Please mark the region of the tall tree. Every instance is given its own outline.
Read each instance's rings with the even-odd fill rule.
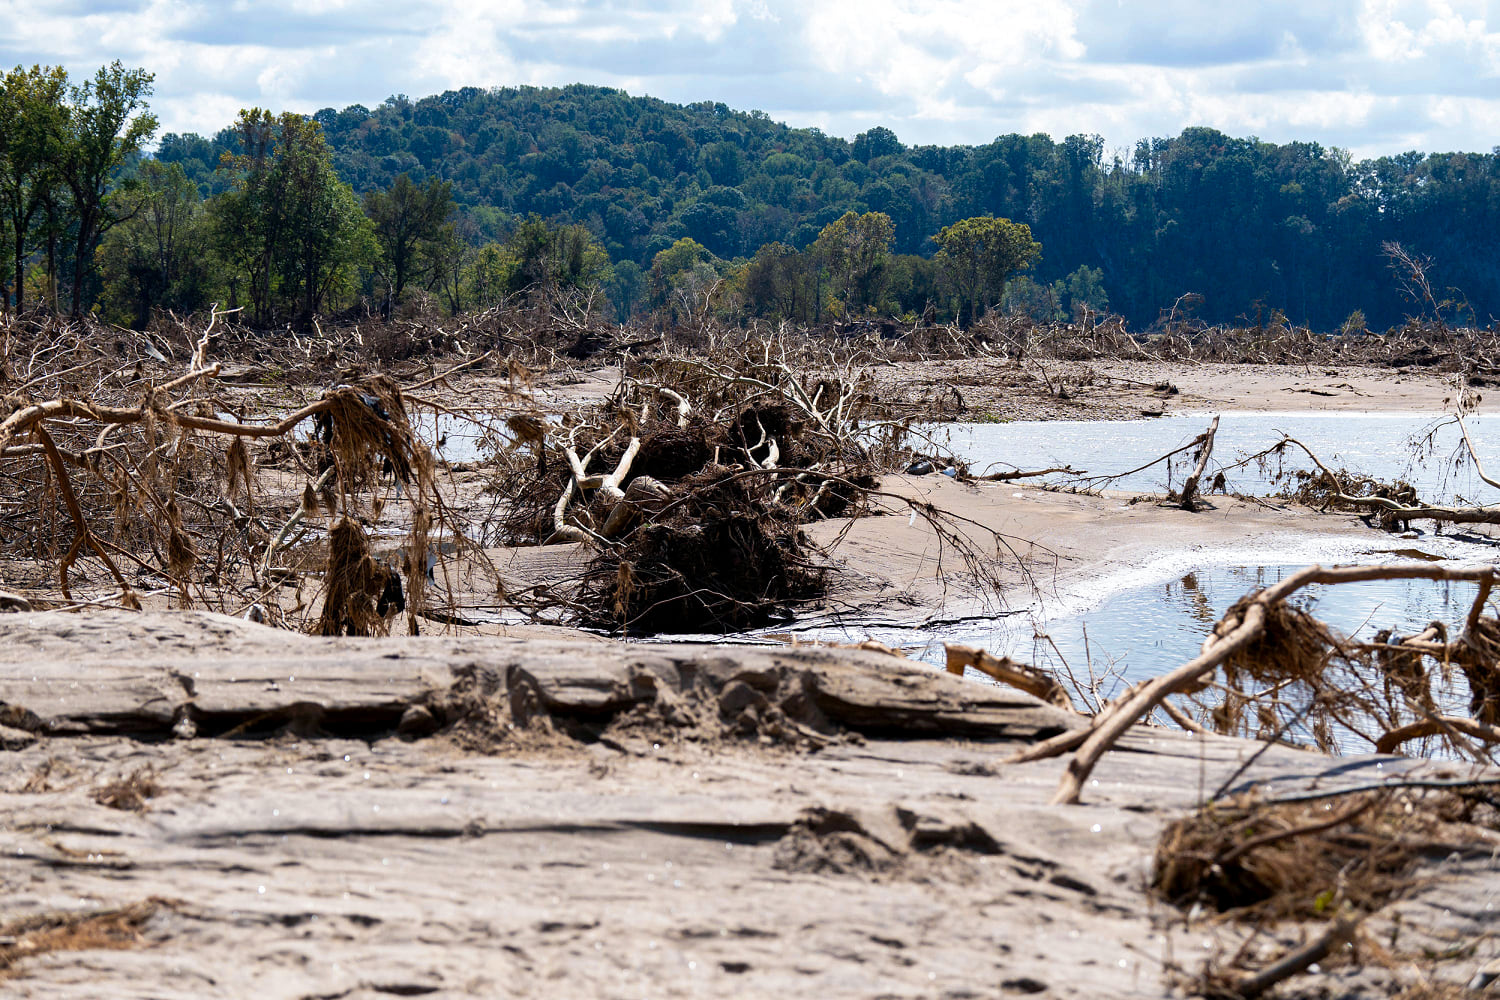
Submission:
[[[403,172],[397,176],[388,189],[368,191],[364,198],[364,210],[371,220],[381,252],[381,259],[393,304],[399,302],[408,281],[434,277],[438,274],[439,256],[432,251],[451,242],[445,229],[452,211],[452,184],[433,178],[423,187],[414,183],[409,174]]]
[[[319,123],[289,111],[277,116],[258,108],[242,112],[236,128],[243,152],[227,158],[223,166],[235,174],[234,186],[213,204],[221,253],[248,279],[256,322],[269,323],[278,305],[309,316],[320,307],[332,289],[358,265],[371,261],[378,252],[369,222],[351,188],[336,177]]]
[[[895,228],[889,215],[882,212],[855,213],[850,211],[824,228],[813,244],[812,251],[828,270],[835,290],[839,293],[846,315],[858,315],[879,299],[885,265],[889,258]]]
[[[213,267],[210,259],[209,234],[200,193],[178,164],[165,164],[153,159],[142,162],[137,183],[128,196],[133,203],[129,216],[103,236],[97,254],[104,283],[105,302],[110,312],[123,320],[143,325],[157,306],[188,311],[205,306],[212,284]]]
[[[152,93],[153,74],[139,69],[126,70],[118,60],[98,70],[94,78],[69,89],[65,134],[59,156],[59,172],[72,197],[72,211],[75,236],[72,314],[81,315],[85,284],[94,267],[94,249],[103,234],[124,216],[115,213],[116,193],[112,188],[119,168],[139,152],[156,129],[158,120],[147,108],[144,99]]]
[[[1041,245],[1033,240],[1029,226],[1001,218],[975,216],[945,227],[933,238],[940,248],[939,257],[954,289],[967,308],[967,320],[971,322],[981,314],[981,304],[988,305],[998,300],[1009,277],[1027,266],[1041,254]]]
[[[67,87],[67,74],[63,68],[33,66],[29,71],[18,67],[5,75],[0,84],[0,200],[11,239],[15,306],[18,312],[24,307],[25,263],[32,249],[37,211],[54,198],[61,180],[56,169],[65,130]]]

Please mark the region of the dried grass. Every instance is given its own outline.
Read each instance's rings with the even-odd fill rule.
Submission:
[[[327,636],[364,636],[389,633],[389,617],[404,607],[397,607],[393,588],[399,590],[399,583],[393,571],[377,562],[372,555],[365,531],[357,522],[346,516],[338,519],[329,533],[327,562],[323,582],[323,603],[315,634]]]
[[[24,960],[51,953],[96,950],[126,950],[141,947],[147,943],[144,932],[151,918],[164,909],[171,909],[173,904],[156,896],[125,907],[80,913],[72,912],[56,912],[18,919],[0,925],[0,980],[18,975],[18,965]]]
[[[147,801],[162,792],[154,768],[148,765],[137,769],[127,776],[108,783],[95,789],[93,797],[96,802],[109,808],[127,811],[143,812],[146,808]]]
[[[1168,826],[1160,837],[1154,858],[1151,886],[1156,894],[1184,911],[1198,906],[1245,921],[1327,919],[1339,914],[1372,912],[1415,888],[1414,873],[1423,860],[1434,853],[1445,857],[1454,843],[1471,843],[1500,828],[1500,815],[1494,795],[1477,787],[1463,791],[1403,789],[1292,803],[1264,802],[1252,793],[1210,805]]]

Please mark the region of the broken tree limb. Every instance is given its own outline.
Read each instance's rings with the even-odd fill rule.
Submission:
[[[1380,512],[1386,520],[1402,522],[1419,519],[1431,519],[1450,523],[1485,524],[1500,524],[1500,506],[1455,507],[1420,504],[1405,504],[1387,497],[1373,496],[1357,496],[1343,492],[1337,474],[1328,468],[1308,446],[1296,438],[1285,436],[1282,443],[1296,444],[1316,464],[1334,491],[1331,498],[1346,505]]]
[[[585,542],[592,541],[592,536],[582,528],[567,523],[565,519],[567,508],[575,490],[575,478],[569,478],[566,482],[553,511],[553,533],[541,543],[545,545],[573,542]]]
[[[634,460],[641,448],[641,437],[632,436],[614,471],[600,479],[597,487],[604,496],[617,502],[624,499],[625,494],[619,485],[629,473]],[[580,481],[580,487],[585,485]]]
[[[678,427],[687,427],[692,411],[691,405],[683,395],[672,389],[658,384],[653,386],[661,394],[672,400],[676,405]]]
[[[1053,474],[1066,474],[1078,477],[1087,476],[1087,470],[1076,470],[1068,466],[1036,470],[1015,470],[984,474],[971,477],[977,481],[1007,482],[1027,478],[1033,478]]]
[[[671,492],[666,486],[650,476],[641,475],[634,478],[611,510],[600,532],[605,538],[615,538],[634,522],[644,504],[671,499]]]
[[[947,673],[962,675],[965,667],[971,667],[998,681],[1027,692],[1041,700],[1070,711],[1077,710],[1065,688],[1052,676],[1039,668],[1004,657],[998,657],[982,649],[958,644],[945,644],[945,660]]]
[[[1474,464],[1476,472],[1482,481],[1494,488],[1500,489],[1500,481],[1495,480],[1487,474],[1477,451],[1470,437],[1468,429],[1461,412],[1454,413],[1454,421],[1458,425],[1470,458]]]
[[[1206,470],[1212,451],[1215,436],[1220,420],[1219,415],[1215,415],[1205,433],[1201,437],[1202,445],[1196,467],[1184,484],[1179,505],[1184,509],[1193,510],[1200,480]]]
[[[1418,721],[1391,731],[1380,737],[1376,744],[1376,752],[1384,754],[1397,752],[1397,748],[1410,740],[1456,732],[1489,744],[1500,744],[1500,727],[1488,725],[1478,720],[1462,717],[1440,715]]]
[[[302,501],[268,546],[261,567],[261,572],[265,574],[270,568],[271,560],[284,544],[291,533],[312,511],[308,508],[307,497],[318,495],[326,486],[329,480],[336,471],[336,467],[331,465],[304,493]]]
[[[1213,735],[1212,731],[1203,726],[1194,720],[1170,701],[1162,700],[1161,707],[1174,722],[1186,731],[1199,735]]]
[[[65,599],[72,600],[68,579],[68,570],[82,545],[87,544],[107,567],[118,584],[126,591],[130,589],[117,566],[94,536],[80,507],[59,451],[44,427],[38,426],[34,432],[45,450],[48,461],[58,482],[58,487],[75,527],[75,537],[59,565],[60,586]]]
[[[572,473],[553,508],[553,533],[541,543],[545,545],[572,542],[605,542],[600,535],[584,527],[567,523],[566,512],[575,491],[580,493],[585,489],[599,489],[609,477],[601,475],[589,475],[586,469],[596,453],[615,438],[616,432],[612,432],[592,447],[584,456],[580,457],[572,443],[563,449]],[[632,438],[633,448],[628,448],[614,474],[616,499],[623,499],[623,493],[618,490],[618,483],[629,470],[629,466],[639,448],[639,439]],[[579,428],[575,428],[570,438],[575,438]]]
[[[1232,987],[1236,994],[1246,1000],[1251,1000],[1262,995],[1278,983],[1305,971],[1314,964],[1326,958],[1337,947],[1352,940],[1358,926],[1357,921],[1339,916],[1324,934],[1308,944],[1288,953],[1279,960],[1259,972],[1240,978]]]
[[[113,425],[133,424],[143,421],[152,410],[148,407],[126,408],[97,405],[79,399],[63,398],[22,407],[0,423],[0,450],[7,448],[19,433],[43,421],[54,419],[80,418]],[[303,420],[331,408],[334,403],[325,398],[302,408],[272,424],[249,424],[183,414],[173,414],[170,419],[181,427],[244,437],[268,437],[284,435]]]
[[[760,467],[768,470],[777,468],[780,457],[780,450],[774,437],[767,437],[767,455],[765,459],[759,463]]]
[[[1433,565],[1380,565],[1325,568],[1314,565],[1291,575],[1237,605],[1217,625],[1198,656],[1174,670],[1139,686],[1101,711],[1080,738],[1070,733],[1040,743],[1010,759],[1015,762],[1042,759],[1077,749],[1052,798],[1054,804],[1077,804],[1082,788],[1094,766],[1130,727],[1145,717],[1169,695],[1199,684],[1234,654],[1244,649],[1263,634],[1268,610],[1302,588],[1315,584],[1329,585],[1373,580],[1410,579],[1493,582],[1500,571],[1495,567],[1449,567]]]

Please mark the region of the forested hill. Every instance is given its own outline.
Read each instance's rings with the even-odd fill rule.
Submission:
[[[395,97],[372,110],[360,106],[317,112],[341,176],[359,191],[387,187],[400,172],[448,179],[473,242],[499,238],[525,214],[586,224],[616,261],[630,259],[644,266],[681,236],[691,236],[721,258],[747,257],[773,241],[804,247],[846,210],[886,212],[895,223],[895,252],[930,255],[938,228],[967,217],[990,214],[1028,223],[1044,250],[1033,276],[1044,285],[1085,266],[1102,269],[1110,309],[1146,325],[1186,292],[1205,296],[1196,314],[1209,321],[1270,318],[1274,309],[1319,329],[1336,329],[1357,309],[1378,329],[1420,310],[1403,294],[1381,249],[1390,240],[1431,259],[1435,297],[1462,297],[1481,324],[1500,312],[1500,154],[1403,154],[1361,162],[1311,141],[1278,145],[1193,127],[1175,138],[1142,140],[1128,155],[1114,156],[1096,136],[1005,135],[983,146],[904,146],[889,129],[875,128],[850,142],[709,102],[684,106],[576,84],[565,88],[463,89],[416,101]],[[228,130],[213,139],[168,134],[160,143],[159,159],[180,163],[206,190],[217,184],[212,167],[234,141]]]

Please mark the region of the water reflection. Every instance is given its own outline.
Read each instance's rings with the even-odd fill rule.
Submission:
[[[1230,605],[1248,592],[1272,585],[1303,566],[1221,566],[1204,568],[1165,583],[1122,590],[1082,614],[1023,624],[1001,619],[994,628],[972,631],[966,638],[998,653],[1057,667],[1065,665],[1076,673],[1111,673],[1115,678],[1106,695],[1125,685],[1157,675],[1191,659]],[[1474,585],[1416,580],[1393,580],[1307,588],[1293,601],[1345,635],[1358,634],[1367,638],[1379,627],[1407,634],[1420,632],[1430,621],[1462,622],[1474,594]]]
[[[1084,708],[1092,710],[1134,683],[1164,674],[1198,655],[1203,641],[1232,604],[1246,594],[1272,585],[1306,566],[1301,564],[1204,566],[1166,580],[1118,589],[1098,603],[1049,615],[1046,607],[981,622],[930,629],[821,629],[806,636],[851,641],[867,637],[907,649],[911,655],[935,664],[943,663],[943,642],[973,645],[1054,671]],[[1304,588],[1291,602],[1313,614],[1339,634],[1373,642],[1379,629],[1406,636],[1420,633],[1434,620],[1460,629],[1476,593],[1476,584],[1419,580],[1389,580]],[[1441,711],[1467,716],[1469,693],[1461,673],[1454,671],[1452,687],[1438,701]],[[1347,727],[1335,725],[1331,735],[1335,744],[1350,752],[1370,752],[1372,742],[1355,736]],[[1287,737],[1311,745],[1314,736],[1305,725],[1296,725]],[[971,669],[971,680],[994,683]],[[1337,667],[1326,678],[1340,684]]]

